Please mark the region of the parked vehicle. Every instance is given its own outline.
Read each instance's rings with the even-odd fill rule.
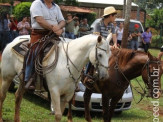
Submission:
[[[133,98],[132,91],[130,85],[129,85],[127,89],[126,89],[122,98],[118,103],[116,106],[115,112],[117,112],[121,113],[122,111],[130,109],[132,100]],[[79,92],[75,92],[75,97],[73,98],[75,98],[72,104],[72,110],[83,111],[84,111],[84,101],[83,97],[85,89],[85,86],[80,82],[79,81],[78,86],[80,91]],[[93,93],[91,96],[90,104],[89,106],[91,111],[98,112],[102,112],[102,94],[98,93]]]
[[[141,22],[137,20],[130,19],[129,29],[129,33],[131,33],[134,29],[134,25],[136,24],[140,25],[139,26],[138,30],[141,32],[144,32],[144,29]],[[140,36],[138,40],[139,42],[139,46],[138,50],[143,50],[144,51],[143,47],[142,46],[142,42]],[[120,18],[116,18],[115,21],[117,22],[117,26],[119,26],[120,22],[124,22],[124,19]],[[92,31],[93,31],[95,24],[95,23],[100,21],[100,19],[97,19],[92,23],[91,27]],[[130,49],[131,45],[130,47],[130,42],[128,42],[128,46]]]

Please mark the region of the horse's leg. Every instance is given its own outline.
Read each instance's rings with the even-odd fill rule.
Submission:
[[[58,88],[56,88],[50,89],[51,98],[51,101],[54,106],[55,114],[55,118],[56,122],[60,122],[62,117],[62,113],[60,105],[61,105],[60,100],[61,102],[60,97],[60,95],[58,91],[56,89],[57,89]],[[55,89],[55,90],[53,90],[53,89]]]
[[[20,106],[23,96],[23,95],[25,91],[24,86],[24,82],[21,81],[17,90],[15,94],[15,117],[14,118],[15,122],[20,122]]]
[[[85,117],[86,121],[91,122],[91,119],[89,107],[90,98],[91,100],[92,91],[86,88],[85,92],[84,93],[84,101],[85,113]]]
[[[2,86],[0,90],[0,122],[3,122],[2,117],[2,106],[4,101],[6,97],[6,94],[12,81],[12,78],[8,79],[3,80],[5,79],[2,77]],[[9,78],[9,77],[8,76],[8,78]]]
[[[68,122],[72,122],[72,111],[71,106],[73,99],[73,98],[69,101],[68,105],[69,103],[68,110],[68,115],[67,113]],[[73,95],[73,97],[74,97],[74,96]]]
[[[110,122],[112,117],[114,113],[114,108],[115,110],[116,105],[120,99],[121,99],[123,94],[121,95],[120,95],[116,97],[112,98],[109,109],[109,117],[108,115],[109,122]]]
[[[108,95],[102,94],[102,104],[103,112],[103,116],[104,122],[109,122],[112,121],[108,119],[109,109],[109,103],[110,97],[109,99]]]

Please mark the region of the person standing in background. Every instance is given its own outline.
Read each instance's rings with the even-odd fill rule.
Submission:
[[[65,37],[67,38],[74,39],[74,29],[75,23],[74,19],[73,19],[71,14],[69,14],[71,13],[67,14],[67,17],[65,29]]]
[[[28,35],[31,28],[30,27],[29,23],[27,21],[27,17],[23,17],[22,21],[19,22],[17,26],[17,27],[19,31],[19,35]]]
[[[12,16],[11,14],[10,18],[11,24],[10,28],[12,39],[13,40],[19,35],[18,32],[17,25],[18,23],[13,14]]]
[[[0,29],[1,33],[0,31],[1,35],[0,33],[1,38],[0,36],[1,40],[0,39],[1,42],[1,51],[3,51],[3,50],[7,44],[11,42],[11,38],[9,26],[7,16],[8,15],[4,13],[0,15]]]
[[[138,37],[142,36],[141,35],[141,34],[138,29],[139,29],[139,25],[137,24],[135,24],[134,27],[135,28],[133,32],[131,33],[132,37],[131,44],[131,49],[136,50],[137,50],[139,46]]]
[[[80,38],[81,37],[88,34],[87,31],[89,31],[90,28],[88,24],[87,18],[84,18],[82,22],[79,27],[80,34]]]
[[[74,31],[74,38],[78,38],[79,25],[79,21],[78,20],[75,22]]]
[[[119,27],[116,32],[117,34],[117,42],[118,46],[122,46],[121,45],[123,34],[123,29],[124,31],[123,24],[121,21]]]
[[[152,41],[152,33],[150,32],[150,28],[148,27],[144,30],[146,31],[142,33],[142,39],[144,51],[147,52]]]
[[[119,28],[117,25],[116,21],[113,22],[113,23],[115,30],[116,34],[117,32],[117,31]]]

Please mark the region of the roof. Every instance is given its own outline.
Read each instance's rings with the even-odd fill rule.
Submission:
[[[68,6],[60,5],[60,7],[62,11],[71,12],[85,13],[92,13],[94,11],[91,11],[91,10],[87,8],[83,8],[74,6]]]
[[[124,1],[125,0],[76,0],[79,2],[79,6],[89,7],[98,8],[104,8],[110,6],[114,6],[115,8],[121,10],[119,9],[123,9]],[[132,9],[135,9],[139,6],[138,5],[132,2]]]
[[[10,3],[0,3],[0,5],[5,6],[11,6]],[[14,1],[14,6],[15,6],[21,2],[19,1]]]

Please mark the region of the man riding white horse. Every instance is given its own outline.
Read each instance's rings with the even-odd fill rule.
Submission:
[[[60,9],[58,5],[53,2],[53,0],[35,0],[32,4],[30,9],[31,17],[32,30],[31,34],[31,38],[30,43],[31,43],[31,47],[26,58],[26,60],[24,60],[25,66],[24,80],[26,85],[25,86],[26,89],[34,90],[36,86],[32,85],[32,80],[33,80],[32,76],[34,73],[34,57],[37,55],[39,47],[39,43],[37,43],[37,41],[46,35],[51,31],[52,31],[57,35],[55,36],[59,36],[61,35],[63,31],[63,27],[65,26],[65,21],[62,14]],[[26,82],[31,81],[28,83]],[[32,45],[35,44],[34,46]]]

